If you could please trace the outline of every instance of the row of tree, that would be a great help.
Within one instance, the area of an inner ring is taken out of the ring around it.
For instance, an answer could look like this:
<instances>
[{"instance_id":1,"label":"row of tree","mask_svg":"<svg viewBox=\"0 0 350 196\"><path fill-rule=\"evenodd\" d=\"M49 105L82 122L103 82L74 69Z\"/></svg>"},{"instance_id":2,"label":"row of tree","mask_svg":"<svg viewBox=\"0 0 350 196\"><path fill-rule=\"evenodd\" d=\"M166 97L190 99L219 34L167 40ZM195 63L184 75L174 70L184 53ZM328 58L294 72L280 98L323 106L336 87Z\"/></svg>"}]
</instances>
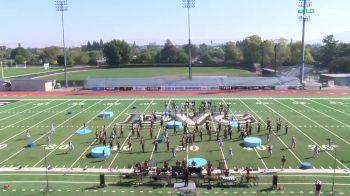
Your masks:
<instances>
[{"instance_id":1,"label":"row of tree","mask_svg":"<svg viewBox=\"0 0 350 196\"><path fill-rule=\"evenodd\" d=\"M192 57L194 62L208 64L222 63L231 64L252 65L256 63L260 63L265 67L270 67L274 65L275 59L279 65L293 65L298 63L301 51L301 42L289 41L285 39L280 39L276 41L266 40L262 40L258 35L253 35L241 41L235 42L228 42L222 45L210 46L203 44L198 46L192 45L191 51ZM176 46L169 40L166 41L163 47L159 47L152 45L143 48L136 46L131 46L124 41L116 40L105 43L103 50L103 53L107 60L107 64L134 63L184 63L188 62L188 49L189 45ZM314 63L315 61L311 52L312 46L306 46L306 62L310 64ZM276 60L275 58L275 51L276 53Z\"/></svg>"},{"instance_id":2,"label":"row of tree","mask_svg":"<svg viewBox=\"0 0 350 196\"><path fill-rule=\"evenodd\" d=\"M317 59L325 65L328 65L329 71L333 73L350 73L350 44L348 43L341 43L337 40L335 38L333 35L327 35L323 40L323 44L322 46L318 46L313 48L313 54L315 57Z\"/></svg>"},{"instance_id":3,"label":"row of tree","mask_svg":"<svg viewBox=\"0 0 350 196\"><path fill-rule=\"evenodd\" d=\"M301 42L282 38L277 40L263 40L259 35L254 35L248 37L241 41L233 42L228 42L222 45L210 45L204 44L196 45L192 45L192 58L194 63L212 64L228 64L246 66L251 66L257 62L263 66L273 68L275 63L278 65L294 65L299 63L301 48ZM101 40L90 42L79 48L71 48L67 49L69 65L85 64L96 65L98 60L106 58L106 64L113 65L135 63L139 64L144 63L149 64L158 63L162 64L173 63L187 63L189 58L188 51L189 45L176 46L168 39L163 46L151 45L142 47L135 44L131 45L122 40L113 40L105 43ZM306 45L305 54L306 63L311 64L322 64L328 67L331 72L350 72L350 44L345 43L341 43L335 39L333 35L328 35L323 40L323 44ZM0 51L0 58L13 59L16 63L21 64L25 62L29 64L46 63L63 65L64 58L62 49L58 47L54 46L38 49L25 49L20 46L12 50Z\"/></svg>"},{"instance_id":4,"label":"row of tree","mask_svg":"<svg viewBox=\"0 0 350 196\"><path fill-rule=\"evenodd\" d=\"M46 47L41 49L26 49L20 46L12 50L8 49L5 51L0 51L0 58L13 59L16 64L25 64L23 63L32 64L39 64L48 63L52 65L64 65L64 54L62 48L55 46ZM75 48L71 48L67 49L67 65L82 65L86 64L93 65L97 65L98 60L103 59L102 50L83 51L81 48L77 47Z\"/></svg>"}]
</instances>

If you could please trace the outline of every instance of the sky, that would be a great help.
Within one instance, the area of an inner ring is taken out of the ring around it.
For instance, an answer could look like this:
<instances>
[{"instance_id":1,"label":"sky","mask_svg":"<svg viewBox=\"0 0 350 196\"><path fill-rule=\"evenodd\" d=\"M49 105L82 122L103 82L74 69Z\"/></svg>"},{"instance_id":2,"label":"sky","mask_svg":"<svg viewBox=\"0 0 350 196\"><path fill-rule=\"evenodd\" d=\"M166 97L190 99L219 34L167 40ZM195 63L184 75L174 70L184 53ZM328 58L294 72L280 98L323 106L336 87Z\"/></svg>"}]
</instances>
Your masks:
<instances>
[{"instance_id":1,"label":"sky","mask_svg":"<svg viewBox=\"0 0 350 196\"><path fill-rule=\"evenodd\" d=\"M182 0L68 0L69 10L64 13L65 21L66 42L68 46L80 46L90 40L99 40L108 41L114 39L123 39L130 43L134 42L139 45L145 45L152 42L163 44L168 38L175 44L185 44L188 40L187 9L182 8ZM205 43L223 43L227 41L234 41L241 40L250 35L258 34L264 39L276 39L283 37L287 39L301 40L301 24L298 20L298 0L196 0L196 7L190 10L191 16L191 41L196 44ZM41 47L53 45L62 45L61 13L56 11L54 0L0 0L0 46L16 47L18 42L24 47ZM306 42L311 43L321 42L322 38L329 34L334 34L339 41L350 42L350 14L348 10L350 6L350 0L313 0L312 2L315 13L311 15L311 20L306 26Z\"/></svg>"}]
</instances>

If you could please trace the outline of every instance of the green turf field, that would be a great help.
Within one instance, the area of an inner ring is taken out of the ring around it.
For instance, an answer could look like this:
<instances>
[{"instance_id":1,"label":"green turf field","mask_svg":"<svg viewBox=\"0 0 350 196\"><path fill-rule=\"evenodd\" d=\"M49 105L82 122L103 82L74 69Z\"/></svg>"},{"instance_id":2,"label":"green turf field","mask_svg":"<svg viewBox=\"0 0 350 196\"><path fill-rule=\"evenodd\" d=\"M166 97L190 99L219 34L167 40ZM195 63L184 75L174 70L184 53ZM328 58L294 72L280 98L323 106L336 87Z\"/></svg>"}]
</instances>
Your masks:
<instances>
[{"instance_id":1,"label":"green turf field","mask_svg":"<svg viewBox=\"0 0 350 196\"><path fill-rule=\"evenodd\" d=\"M70 80L85 80L91 78L142 78L164 76L188 76L188 68L177 68L168 67L166 68L131 68L109 69L102 69L85 71L73 72L69 73L68 76ZM235 68L225 67L193 67L193 76L200 75L214 75L235 76L254 76L256 74L248 71ZM57 75L47 76L46 78L54 79L59 80L64 80L64 75L62 74Z\"/></svg>"},{"instance_id":2,"label":"green turf field","mask_svg":"<svg viewBox=\"0 0 350 196\"><path fill-rule=\"evenodd\" d=\"M280 180L286 187L282 195L309 195L314 188L313 183L315 179L321 179L325 184L323 188L324 192L331 191L332 173L324 173L323 170L336 168L346 171L350 168L350 156L348 150L350 143L350 117L350 101L349 97L335 98L211 98L207 99L203 98L195 98L197 106L204 100L210 100L217 105L222 104L230 104L229 114L233 116L250 115L256 120L262 120L263 129L262 133L257 133L256 124L253 124L253 136L260 137L264 143L261 147L252 149L243 147L237 131L233 128L233 139L224 139L224 147L220 148L213 133L211 141L203 130L203 140L199 141L198 135L195 142L183 150L177 152L176 159L200 157L212 162L215 168L220 160L225 160L225 165L231 169L249 166L255 169L268 169L281 168L281 158L283 154L287 158L286 169L297 169L301 162L308 161L318 170L318 174L281 175ZM124 128L124 137L119 138L123 148L119 151L113 149L111 155L106 160L89 157L90 150L100 144L94 140L94 130L107 125L109 136L112 125L124 122L129 114L149 114L154 110L159 112L163 111L165 105L175 100L178 106L185 102L186 98L147 98L130 99L126 98L88 99L32 99L20 100L0 107L0 168L15 167L19 166L41 168L45 167L45 157L48 165L54 168L87 168L87 170L95 168L128 168L129 165L153 158L161 167L164 160L169 160L171 165L175 163L164 144L158 145L158 152L155 152L150 138L147 124L140 134L146 139L146 152L142 153L137 137L132 135L133 143L132 153L125 147L126 136L131 134L130 128ZM94 189L84 189L99 183L97 174L82 174L78 175L50 174L50 178L53 196L62 192L73 195L77 192L84 191L85 195L94 194ZM30 192L32 196L38 194L45 186L45 175L39 171L33 175L21 172L2 172L0 176L0 184L10 182L18 195ZM200 193L210 195L227 193L241 195L268 195L272 194L281 195L281 191L272 191L267 188L271 185L271 176L262 176L258 187L250 188L208 188L207 186L200 188ZM136 187L122 184L121 186L110 186L105 189L95 190L99 193L107 195L117 191L119 195L135 195L141 193L164 195L168 195L169 187L142 186ZM272 120L272 125L275 126L276 119L281 118L283 124L288 121L289 127L288 135L284 133L284 128L278 133L272 133L270 144L266 140L265 122L268 117ZM348 174L336 174L335 183L336 194L350 195L350 179ZM175 135L170 128L169 133L171 147L180 146L180 140L183 134L181 128ZM45 152L43 145L47 144L46 135L52 122L57 129L52 136L51 145L46 147ZM93 133L85 135L76 135L75 131L81 128L85 121ZM33 148L25 148L26 143L25 134L26 129L30 129L31 139L37 146ZM96 117L103 111L114 111L114 116L109 119L103 119ZM314 144L322 148L319 157L313 158L313 150ZM71 153L66 154L66 146L69 141L73 141L74 149ZM297 138L296 148L290 149L292 135ZM108 183L116 182L120 179L111 175L107 179ZM266 149L268 145L273 145L273 153L270 158ZM228 158L228 147L233 147L233 158ZM328 142L329 137L333 142L334 148L328 148ZM155 135L161 134L161 129L156 124ZM9 190L3 194L13 195L15 191ZM217 127L217 122L210 122L212 127ZM74 112L69 116L68 111ZM59 183L64 180L68 183Z\"/></svg>"},{"instance_id":3,"label":"green turf field","mask_svg":"<svg viewBox=\"0 0 350 196\"><path fill-rule=\"evenodd\" d=\"M34 74L41 73L46 73L48 72L57 70L58 69L53 69L45 70L44 68L40 67L28 67L26 68L5 68L3 69L4 73L4 78L8 78L22 76ZM0 69L0 77L2 73Z\"/></svg>"}]
</instances>

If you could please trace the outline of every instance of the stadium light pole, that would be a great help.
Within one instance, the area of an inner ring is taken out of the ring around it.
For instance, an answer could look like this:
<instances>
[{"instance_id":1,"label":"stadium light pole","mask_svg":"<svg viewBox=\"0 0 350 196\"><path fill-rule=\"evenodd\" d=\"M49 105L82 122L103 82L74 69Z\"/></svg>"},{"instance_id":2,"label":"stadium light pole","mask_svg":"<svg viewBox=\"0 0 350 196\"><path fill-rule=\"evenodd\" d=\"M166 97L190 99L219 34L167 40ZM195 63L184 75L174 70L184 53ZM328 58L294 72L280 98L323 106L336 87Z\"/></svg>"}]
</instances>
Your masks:
<instances>
[{"instance_id":1,"label":"stadium light pole","mask_svg":"<svg viewBox=\"0 0 350 196\"><path fill-rule=\"evenodd\" d=\"M188 45L189 63L189 80L192 80L192 54L191 37L191 33L190 16L190 8L194 8L195 6L195 0L182 0L183 6L183 8L187 8L188 12L188 32L189 36Z\"/></svg>"},{"instance_id":2,"label":"stadium light pole","mask_svg":"<svg viewBox=\"0 0 350 196\"><path fill-rule=\"evenodd\" d=\"M55 3L56 7L56 11L62 12L61 13L61 22L62 26L63 42L64 61L64 65L65 83L65 88L68 88L67 68L67 55L65 43L65 37L64 20L64 12L67 11L68 11L68 5L67 0L56 0Z\"/></svg>"},{"instance_id":3,"label":"stadium light pole","mask_svg":"<svg viewBox=\"0 0 350 196\"><path fill-rule=\"evenodd\" d=\"M304 75L305 57L305 25L307 18L306 19L306 14L307 0L303 0L303 6L302 23L302 42L301 51L300 68L300 82L303 86L304 79Z\"/></svg>"}]
</instances>

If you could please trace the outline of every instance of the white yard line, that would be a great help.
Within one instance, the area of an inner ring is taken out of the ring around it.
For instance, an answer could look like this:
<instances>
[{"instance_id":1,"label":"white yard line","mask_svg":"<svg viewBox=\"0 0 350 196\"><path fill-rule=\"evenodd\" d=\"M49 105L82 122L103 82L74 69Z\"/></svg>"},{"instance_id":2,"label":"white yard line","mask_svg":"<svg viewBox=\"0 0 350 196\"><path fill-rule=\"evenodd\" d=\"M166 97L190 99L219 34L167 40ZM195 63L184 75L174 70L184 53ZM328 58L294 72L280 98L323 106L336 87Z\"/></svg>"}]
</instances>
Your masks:
<instances>
[{"instance_id":1,"label":"white yard line","mask_svg":"<svg viewBox=\"0 0 350 196\"><path fill-rule=\"evenodd\" d=\"M262 163L266 169L268 168L265 162L262 158L260 154L259 153L255 147L254 150L257 154L258 156L258 157L262 162ZM236 120L238 120L234 114L231 109L229 109L230 113L234 115L232 116L234 116ZM223 98L222 100L225 104L227 106L226 102Z\"/></svg>"},{"instance_id":2,"label":"white yard line","mask_svg":"<svg viewBox=\"0 0 350 196\"><path fill-rule=\"evenodd\" d=\"M131 129L124 141L120 147L122 149L118 149L118 152L117 153L113 158L111 162L108 167L109 168L111 168L112 165L118 156L120 152L123 148L123 147L127 141L128 138L131 134L132 132ZM146 108L141 115L143 115L148 109L152 104L154 100L152 99L150 103L149 101L149 104ZM134 101L136 101L135 99Z\"/></svg>"},{"instance_id":3,"label":"white yard line","mask_svg":"<svg viewBox=\"0 0 350 196\"><path fill-rule=\"evenodd\" d=\"M219 146L222 156L223 160L224 160L225 168L227 169L228 168L226 160L222 147ZM211 113L210 114L210 118L211 118L214 130L217 130L213 119Z\"/></svg>"},{"instance_id":4,"label":"white yard line","mask_svg":"<svg viewBox=\"0 0 350 196\"><path fill-rule=\"evenodd\" d=\"M42 112L35 113L32 115L31 115L26 118L21 119L20 121L16 121L15 123L8 125L0 129L1 130L3 130L14 125L26 120L32 118L32 117L44 112L45 111L52 108L56 107L55 105L51 107L41 111ZM33 108L39 107L41 106L37 106ZM49 103L53 102L54 101L50 101Z\"/></svg>"},{"instance_id":5,"label":"white yard line","mask_svg":"<svg viewBox=\"0 0 350 196\"><path fill-rule=\"evenodd\" d=\"M311 107L307 105L302 105L304 106L311 109L312 110L317 112L325 116L327 116L327 117L332 119L344 125L349 126L348 124L344 123L341 121L325 113L323 113L323 112L313 108L314 107ZM343 114L347 115L349 116L350 114L348 114L344 112L340 111L336 109L332 108L332 109L342 113ZM316 124L318 124L317 122Z\"/></svg>"},{"instance_id":6,"label":"white yard line","mask_svg":"<svg viewBox=\"0 0 350 196\"><path fill-rule=\"evenodd\" d=\"M27 109L22 111L6 117L1 119L0 120L1 121L5 120L12 117L27 111L30 110L34 109L43 105L37 105L37 106L30 108ZM38 114L39 113L36 113L32 115L27 118L23 119L22 121ZM53 102L54 101L50 101L49 103ZM39 112L41 113L44 111ZM47 110L46 108L45 110ZM17 121L16 123L18 123Z\"/></svg>"},{"instance_id":7,"label":"white yard line","mask_svg":"<svg viewBox=\"0 0 350 196\"><path fill-rule=\"evenodd\" d=\"M27 105L31 103L33 103L33 101L29 101L28 103L22 104L11 108L7 108L7 110L4 110L0 112L0 114L8 112L8 111L16 109L23 106ZM10 104L4 106L11 106L9 105L14 104L16 103L16 102L12 103L10 103ZM3 106L1 106L1 107L5 107Z\"/></svg>"},{"instance_id":8,"label":"white yard line","mask_svg":"<svg viewBox=\"0 0 350 196\"><path fill-rule=\"evenodd\" d=\"M152 160L155 149L154 145L151 153L149 161L150 160ZM161 127L160 127L157 134L156 138L158 138L161 130L163 128ZM167 108L169 108L170 103L172 99L169 99L169 100L167 104ZM188 157L188 151L187 153L187 159Z\"/></svg>"},{"instance_id":9,"label":"white yard line","mask_svg":"<svg viewBox=\"0 0 350 196\"><path fill-rule=\"evenodd\" d=\"M318 104L328 108L336 111L346 115L349 116L350 116L350 114L344 112L339 110L326 105L313 100L308 100ZM347 107L346 105L341 105L343 108L344 106Z\"/></svg>"},{"instance_id":10,"label":"white yard line","mask_svg":"<svg viewBox=\"0 0 350 196\"><path fill-rule=\"evenodd\" d=\"M321 128L333 135L344 142L348 144L350 144L350 142L349 142L336 134L326 128L322 125L315 121L309 117L300 112L299 112L285 104L279 101L275 100L275 101L284 106L296 112L301 115L305 118L316 124ZM302 106L309 107L305 105L304 105ZM314 110L316 111L315 108ZM311 107L310 109L312 109Z\"/></svg>"},{"instance_id":11,"label":"white yard line","mask_svg":"<svg viewBox=\"0 0 350 196\"><path fill-rule=\"evenodd\" d=\"M72 107L66 108L63 110L47 118L46 118L43 120L27 128L26 128L22 131L3 141L1 142L0 143L1 144L2 144L21 134L22 134L28 129L30 129L38 125L38 124L42 124L41 123L46 121L51 118L52 118L57 115L63 112L65 112L66 109L70 109L70 108L75 106L70 106ZM61 105L66 103L69 101L65 101L65 102L55 105L55 107L56 107ZM52 108L49 108L43 111L45 111L49 109L54 108L54 107L50 107Z\"/></svg>"},{"instance_id":12,"label":"white yard line","mask_svg":"<svg viewBox=\"0 0 350 196\"><path fill-rule=\"evenodd\" d=\"M26 149L27 148L22 148L22 149L13 154L9 157L1 162L0 163L1 164L2 164L18 154ZM79 114L81 113L78 113L74 115L67 119L63 122L58 125L57 126L56 128L60 127L62 125L66 122L68 121ZM33 143L37 142L37 141L46 136L46 134L44 134L38 138L37 139L33 141ZM93 107L91 106L87 108ZM52 115L50 118L53 117ZM72 107L74 107L73 105Z\"/></svg>"},{"instance_id":13,"label":"white yard line","mask_svg":"<svg viewBox=\"0 0 350 196\"><path fill-rule=\"evenodd\" d=\"M41 106L43 105L37 105L37 106L26 109L20 112L16 112L15 114L11 115L5 117L0 119L0 121L2 121L15 116L25 112L29 110L32 110Z\"/></svg>"},{"instance_id":14,"label":"white yard line","mask_svg":"<svg viewBox=\"0 0 350 196\"><path fill-rule=\"evenodd\" d=\"M71 165L70 168L72 168L81 158L81 157L85 155L86 153L97 140L98 139L94 139L93 141L81 154ZM115 121L116 120L122 115L123 115L126 110L130 108L131 105L135 103L135 101L132 102L122 111L112 120L110 124L107 125L106 129L108 129ZM119 102L119 100L115 102L115 103ZM109 106L112 107L112 106L113 105ZM111 149L110 149L111 151L113 150Z\"/></svg>"},{"instance_id":15,"label":"white yard line","mask_svg":"<svg viewBox=\"0 0 350 196\"><path fill-rule=\"evenodd\" d=\"M73 136L76 134L74 133L69 136L62 142L53 149L48 153L40 160L34 165L32 166L34 167L38 166L37 165L51 154L58 148L62 145ZM98 104L103 101L105 101L104 99L100 99L100 101L95 103L96 104L94 104L87 108L85 109L87 110L92 107ZM92 121L92 120L96 118L96 115L94 115L90 120L86 122L87 124ZM97 115L102 112L105 111L105 107L104 109L97 114ZM110 107L109 105L107 108ZM79 127L82 128L82 127L83 126Z\"/></svg>"},{"instance_id":16,"label":"white yard line","mask_svg":"<svg viewBox=\"0 0 350 196\"><path fill-rule=\"evenodd\" d=\"M290 149L288 145L285 144L283 140L279 137L278 137L276 133L273 132L273 133L279 140L288 150L299 162L300 163L302 163L301 159ZM253 113L261 120L261 123L262 121L265 125L266 127L266 122L253 110L245 103L241 100L239 101L241 102Z\"/></svg>"},{"instance_id":17,"label":"white yard line","mask_svg":"<svg viewBox=\"0 0 350 196\"><path fill-rule=\"evenodd\" d=\"M319 146L321 146L310 137L301 130L295 125L292 123L286 118L277 112L267 105L263 105L268 108L275 113L284 119L285 119L286 122L288 122L288 124L292 125L292 126L306 137L312 142L316 145ZM328 155L334 159L345 168L348 169L350 169L347 166L337 159L327 151L324 152L328 154ZM278 102L277 100L276 102Z\"/></svg>"}]
</instances>

